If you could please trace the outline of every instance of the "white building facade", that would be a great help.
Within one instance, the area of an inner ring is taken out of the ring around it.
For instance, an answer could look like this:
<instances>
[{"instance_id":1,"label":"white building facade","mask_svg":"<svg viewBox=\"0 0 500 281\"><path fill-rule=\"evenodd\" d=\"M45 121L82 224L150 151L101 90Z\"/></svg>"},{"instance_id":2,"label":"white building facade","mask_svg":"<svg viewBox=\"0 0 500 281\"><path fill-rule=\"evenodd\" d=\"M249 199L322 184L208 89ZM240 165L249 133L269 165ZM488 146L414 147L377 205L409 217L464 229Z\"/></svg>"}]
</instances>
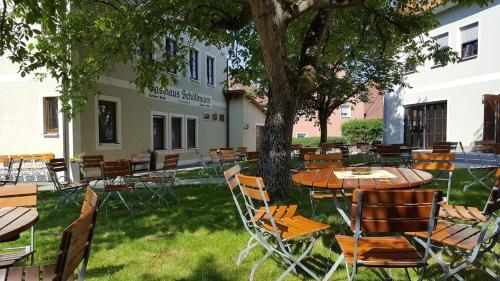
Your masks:
<instances>
[{"instance_id":1,"label":"white building facade","mask_svg":"<svg viewBox=\"0 0 500 281\"><path fill-rule=\"evenodd\" d=\"M429 32L429 36L433 38L440 44L448 45L461 57L460 62L443 66L429 60L425 65L417 67L416 71L406 74L410 88L399 88L395 92L386 94L384 102L384 143L405 143L413 146L430 147L436 141L461 141L465 147L470 149L476 140L494 139L500 142L500 134L498 118L498 103L500 91L500 42L499 30L500 26L500 1L496 0L487 7L455 5L434 8L434 12L441 26Z\"/></svg>"}]
</instances>

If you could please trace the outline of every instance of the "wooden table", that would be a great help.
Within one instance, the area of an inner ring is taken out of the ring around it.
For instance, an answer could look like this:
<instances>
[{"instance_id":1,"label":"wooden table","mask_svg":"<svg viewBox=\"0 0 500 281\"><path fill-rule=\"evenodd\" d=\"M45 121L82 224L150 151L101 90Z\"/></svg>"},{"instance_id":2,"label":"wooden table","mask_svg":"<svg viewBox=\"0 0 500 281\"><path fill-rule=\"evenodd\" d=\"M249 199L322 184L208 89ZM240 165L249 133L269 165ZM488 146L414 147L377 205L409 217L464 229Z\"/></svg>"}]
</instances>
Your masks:
<instances>
[{"instance_id":1,"label":"wooden table","mask_svg":"<svg viewBox=\"0 0 500 281\"><path fill-rule=\"evenodd\" d=\"M338 179L333 171L346 170L351 170L355 168L347 168L339 169L329 168L300 172L292 176L292 180L296 183L313 188L326 189L334 192L338 191L360 189L380 189L384 190L405 189L411 189L431 182L433 177L430 173L420 170L404 168L384 167L372 167L372 169L383 169L393 174L397 178L379 179ZM336 208L345 221L350 225L350 219L345 212L339 205L336 196L333 196L333 201Z\"/></svg>"},{"instance_id":2,"label":"wooden table","mask_svg":"<svg viewBox=\"0 0 500 281\"><path fill-rule=\"evenodd\" d=\"M33 207L37 206L37 186L34 184L20 184L18 185L12 185L4 186L0 188L0 207Z\"/></svg>"},{"instance_id":3,"label":"wooden table","mask_svg":"<svg viewBox=\"0 0 500 281\"><path fill-rule=\"evenodd\" d=\"M0 209L0 242L4 241L8 241L13 238L17 236L22 232L32 227L38 220L38 212L36 208L16 207L4 207Z\"/></svg>"}]
</instances>

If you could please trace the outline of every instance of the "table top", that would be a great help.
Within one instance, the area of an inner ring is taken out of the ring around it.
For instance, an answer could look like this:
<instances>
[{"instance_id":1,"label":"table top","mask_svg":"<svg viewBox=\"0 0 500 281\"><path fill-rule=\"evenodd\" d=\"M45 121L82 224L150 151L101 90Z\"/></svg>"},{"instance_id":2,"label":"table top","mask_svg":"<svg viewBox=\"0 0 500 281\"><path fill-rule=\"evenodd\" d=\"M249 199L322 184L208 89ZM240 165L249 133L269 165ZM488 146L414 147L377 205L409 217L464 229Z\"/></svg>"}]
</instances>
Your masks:
<instances>
[{"instance_id":1,"label":"table top","mask_svg":"<svg viewBox=\"0 0 500 281\"><path fill-rule=\"evenodd\" d=\"M37 186L34 184L19 184L17 185L7 185L0 188L0 197L1 197L22 196L34 194L38 193L37 192Z\"/></svg>"},{"instance_id":2,"label":"table top","mask_svg":"<svg viewBox=\"0 0 500 281\"><path fill-rule=\"evenodd\" d=\"M354 168L345 168L341 169L329 168L314 170L300 172L292 176L292 179L295 183L311 187L326 189L345 189L349 190L358 189L406 189L420 186L431 182L433 177L430 173L423 171L414 169L387 167L372 167L372 169L383 169L395 175L395 178L385 179L338 179L333 172L341 170L351 170Z\"/></svg>"},{"instance_id":3,"label":"table top","mask_svg":"<svg viewBox=\"0 0 500 281\"><path fill-rule=\"evenodd\" d=\"M38 220L38 212L36 208L14 207L5 207L0 209L0 241L7 241L33 226Z\"/></svg>"}]
</instances>

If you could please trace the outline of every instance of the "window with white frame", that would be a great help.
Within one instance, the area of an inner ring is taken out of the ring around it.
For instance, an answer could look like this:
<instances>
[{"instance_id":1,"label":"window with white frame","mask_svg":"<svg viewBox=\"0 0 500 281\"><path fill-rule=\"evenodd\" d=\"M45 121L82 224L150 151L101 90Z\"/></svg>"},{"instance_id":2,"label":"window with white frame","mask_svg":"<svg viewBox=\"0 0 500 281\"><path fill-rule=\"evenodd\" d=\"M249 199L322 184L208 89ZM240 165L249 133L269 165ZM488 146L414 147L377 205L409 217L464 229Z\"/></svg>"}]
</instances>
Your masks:
<instances>
[{"instance_id":1,"label":"window with white frame","mask_svg":"<svg viewBox=\"0 0 500 281\"><path fill-rule=\"evenodd\" d=\"M44 134L54 134L58 133L59 129L58 120L58 97L44 97L43 100L43 110L44 130Z\"/></svg>"},{"instance_id":2,"label":"window with white frame","mask_svg":"<svg viewBox=\"0 0 500 281\"><path fill-rule=\"evenodd\" d=\"M209 56L207 56L207 84L213 86L214 84L214 64L215 60L213 57Z\"/></svg>"},{"instance_id":3,"label":"window with white frame","mask_svg":"<svg viewBox=\"0 0 500 281\"><path fill-rule=\"evenodd\" d=\"M198 147L197 142L197 134L198 124L197 119L196 117L186 116L186 132L187 148L189 149Z\"/></svg>"},{"instance_id":4,"label":"window with white frame","mask_svg":"<svg viewBox=\"0 0 500 281\"><path fill-rule=\"evenodd\" d=\"M170 117L171 131L171 148L172 150L177 149L183 149L183 137L182 139L183 131L183 117L181 116L174 115Z\"/></svg>"},{"instance_id":5,"label":"window with white frame","mask_svg":"<svg viewBox=\"0 0 500 281\"><path fill-rule=\"evenodd\" d=\"M166 40L166 44L165 49L166 47L166 53L169 58L174 59L177 53L177 43L174 39L167 37ZM172 68L168 70L168 72L173 74L177 74L177 68L173 67Z\"/></svg>"},{"instance_id":6,"label":"window with white frame","mask_svg":"<svg viewBox=\"0 0 500 281\"><path fill-rule=\"evenodd\" d=\"M307 133L303 132L298 132L297 134L296 132L296 137L299 138L305 138L309 135Z\"/></svg>"},{"instance_id":7,"label":"window with white frame","mask_svg":"<svg viewBox=\"0 0 500 281\"><path fill-rule=\"evenodd\" d=\"M478 53L478 22L460 28L461 42L461 58L464 59L470 58L477 57Z\"/></svg>"},{"instance_id":8,"label":"window with white frame","mask_svg":"<svg viewBox=\"0 0 500 281\"><path fill-rule=\"evenodd\" d=\"M344 104L340 106L340 114L341 118L349 118L351 115L351 106L348 104Z\"/></svg>"},{"instance_id":9,"label":"window with white frame","mask_svg":"<svg viewBox=\"0 0 500 281\"><path fill-rule=\"evenodd\" d=\"M445 47L448 46L448 40L449 36L447 32L445 33L444 33L434 37L433 38L437 44L441 47ZM440 66L441 64L440 62L435 60L434 63L435 66Z\"/></svg>"},{"instance_id":10,"label":"window with white frame","mask_svg":"<svg viewBox=\"0 0 500 281\"><path fill-rule=\"evenodd\" d=\"M190 79L193 80L198 81L199 79L198 74L199 64L198 60L199 54L198 50L194 49L191 49L190 52L190 60L189 58L190 64L190 68L189 66L190 72Z\"/></svg>"},{"instance_id":11,"label":"window with white frame","mask_svg":"<svg viewBox=\"0 0 500 281\"><path fill-rule=\"evenodd\" d=\"M118 102L110 100L98 99L98 120L99 142L101 144L119 144L118 131Z\"/></svg>"},{"instance_id":12,"label":"window with white frame","mask_svg":"<svg viewBox=\"0 0 500 281\"><path fill-rule=\"evenodd\" d=\"M153 128L153 149L156 150L165 150L166 148L166 140L165 136L166 128L166 116L160 115L153 115L152 122Z\"/></svg>"}]
</instances>

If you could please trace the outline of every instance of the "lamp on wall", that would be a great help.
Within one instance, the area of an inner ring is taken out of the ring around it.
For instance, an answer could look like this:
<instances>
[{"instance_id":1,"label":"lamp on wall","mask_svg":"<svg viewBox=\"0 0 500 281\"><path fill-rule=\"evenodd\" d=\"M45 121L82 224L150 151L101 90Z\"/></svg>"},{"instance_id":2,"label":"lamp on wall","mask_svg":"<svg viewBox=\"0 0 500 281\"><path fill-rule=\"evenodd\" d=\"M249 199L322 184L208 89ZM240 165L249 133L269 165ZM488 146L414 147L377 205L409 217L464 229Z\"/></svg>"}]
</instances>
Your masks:
<instances>
[{"instance_id":1,"label":"lamp on wall","mask_svg":"<svg viewBox=\"0 0 500 281\"><path fill-rule=\"evenodd\" d=\"M249 124L245 124L243 128L246 130L249 129Z\"/></svg>"}]
</instances>

